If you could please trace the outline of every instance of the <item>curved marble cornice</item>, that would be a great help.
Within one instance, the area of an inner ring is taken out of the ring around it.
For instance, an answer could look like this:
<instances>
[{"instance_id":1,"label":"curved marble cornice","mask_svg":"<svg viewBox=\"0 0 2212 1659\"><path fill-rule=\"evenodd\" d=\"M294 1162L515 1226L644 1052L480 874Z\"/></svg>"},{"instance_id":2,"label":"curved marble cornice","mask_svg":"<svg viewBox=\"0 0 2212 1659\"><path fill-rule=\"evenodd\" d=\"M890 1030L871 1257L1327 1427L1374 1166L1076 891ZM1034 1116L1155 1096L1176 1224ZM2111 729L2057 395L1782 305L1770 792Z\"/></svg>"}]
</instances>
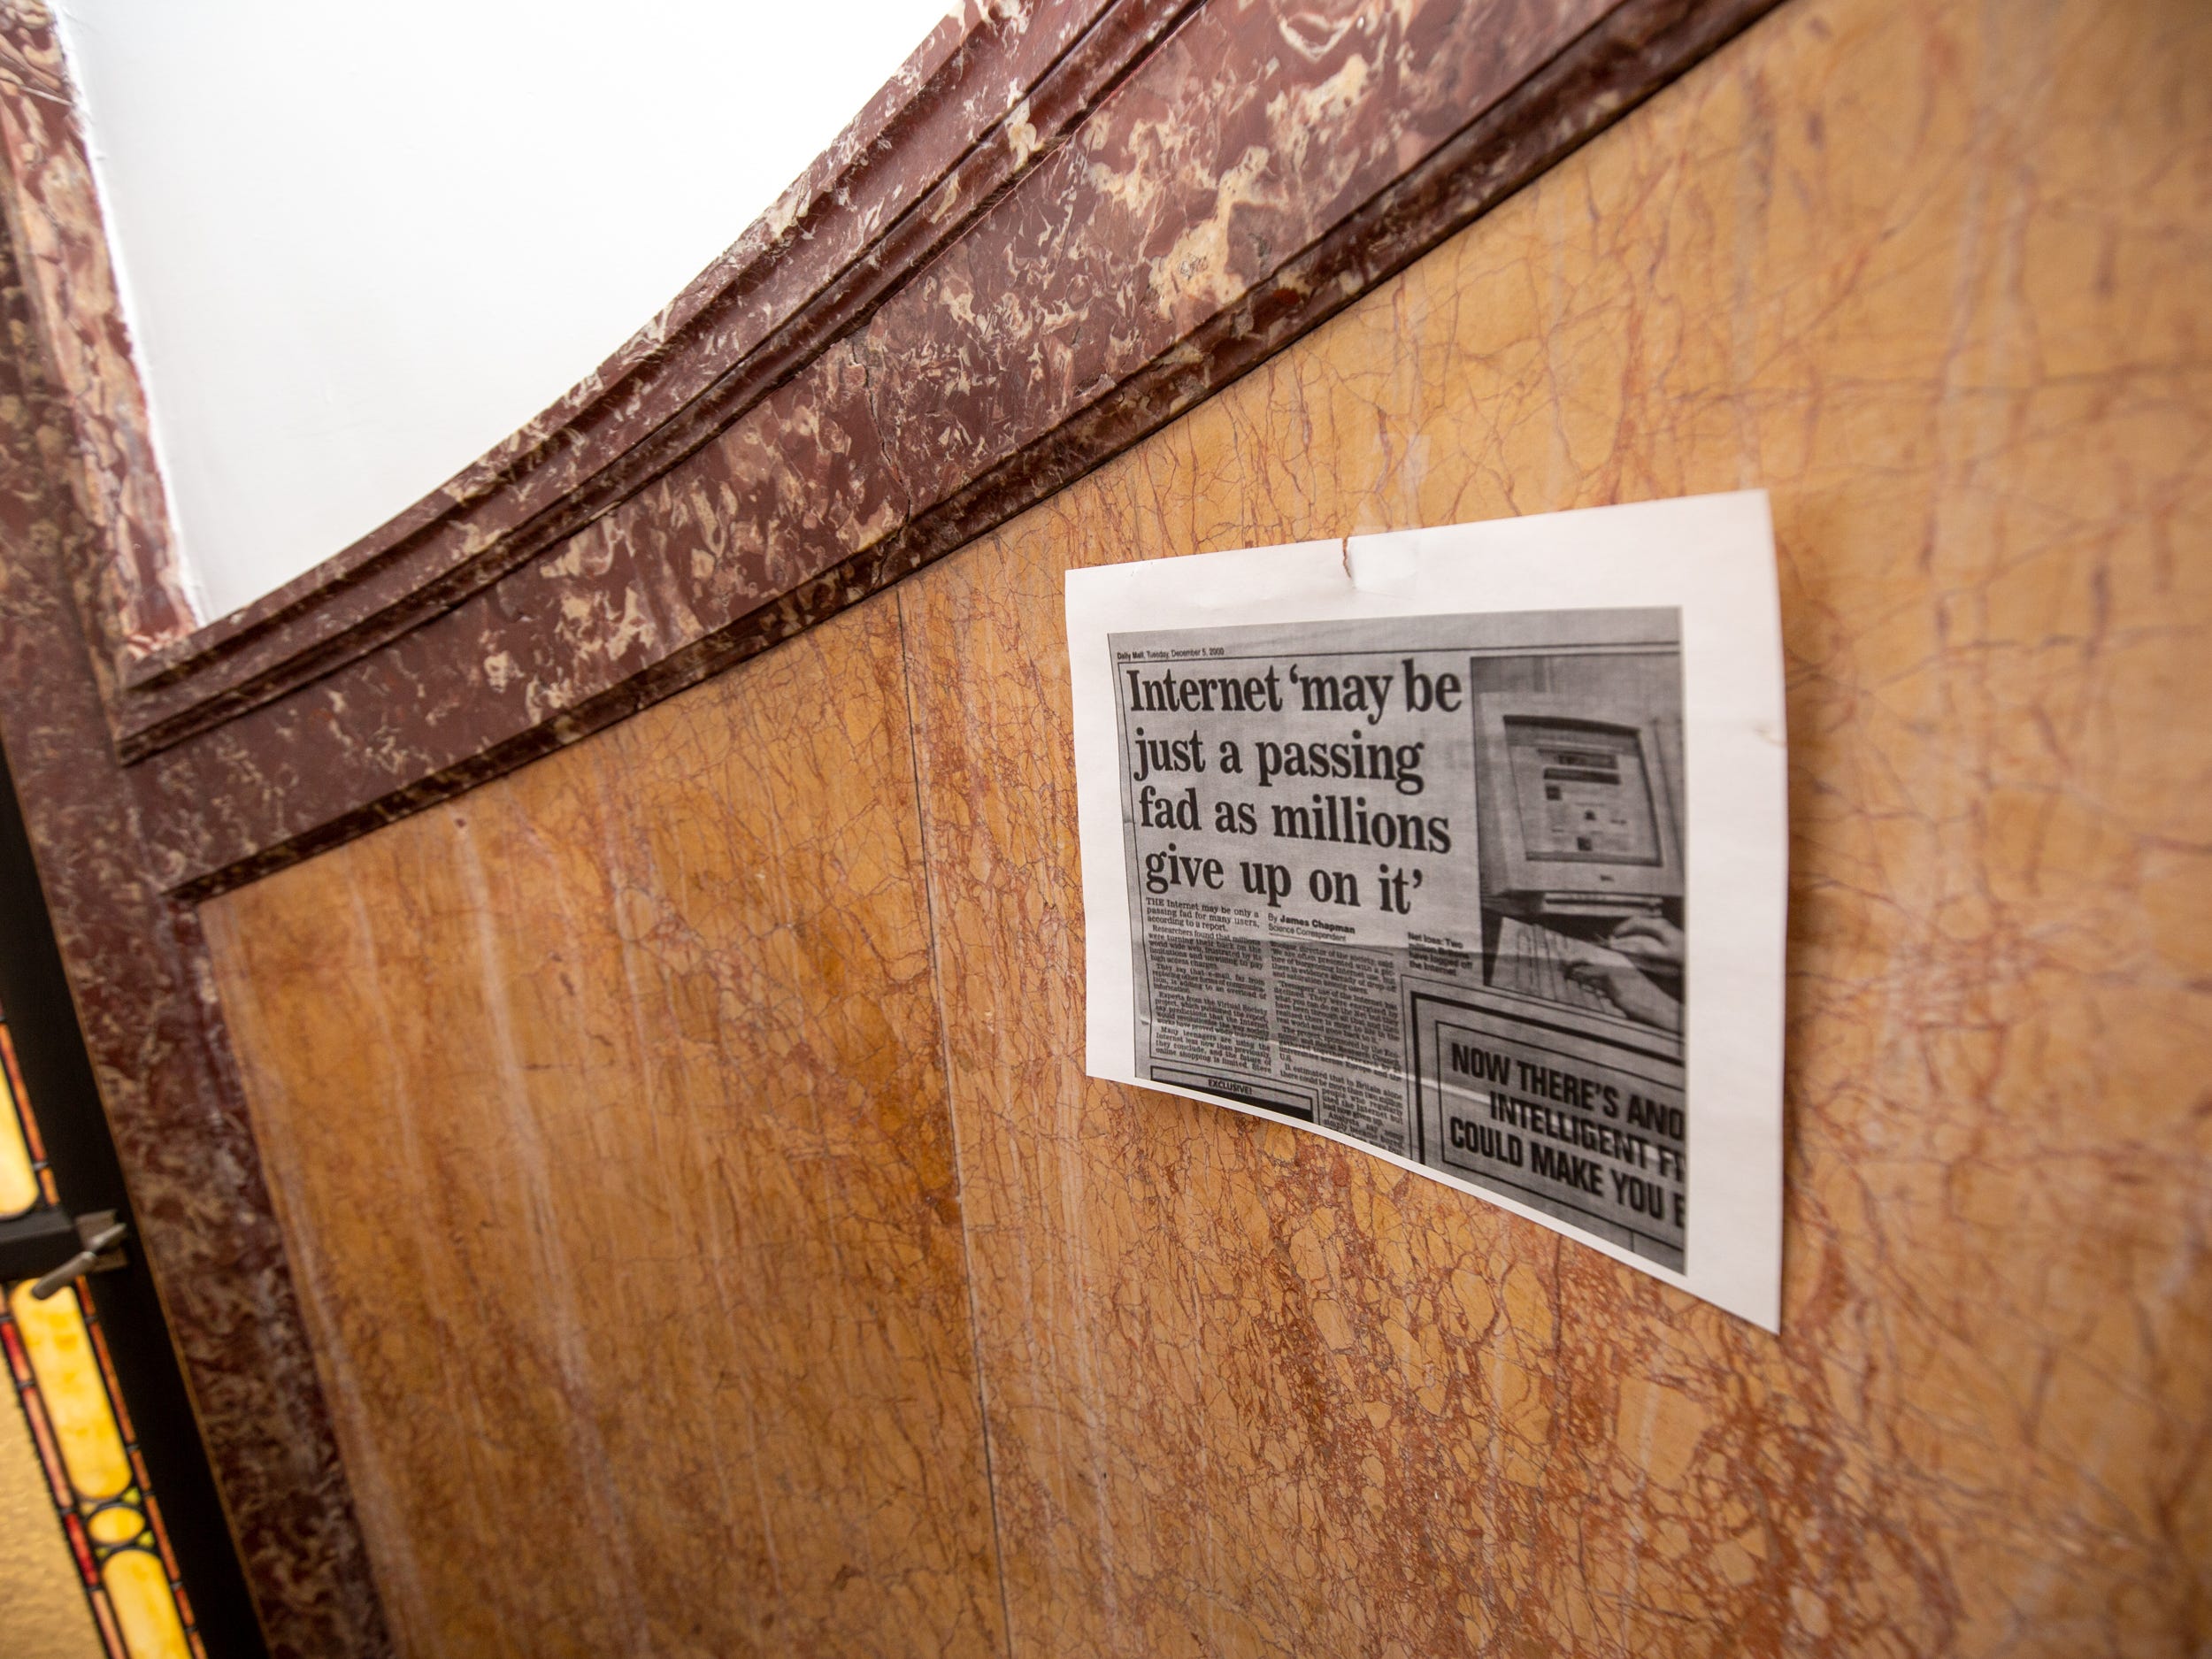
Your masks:
<instances>
[{"instance_id":1,"label":"curved marble cornice","mask_svg":"<svg viewBox=\"0 0 2212 1659\"><path fill-rule=\"evenodd\" d=\"M801 629L1012 516L1180 412L1478 215L1734 33L1773 0L1327 0L1292 10L1241 0L1079 0L972 10L946 23L776 208L589 380L454 480L320 567L233 617L134 654L110 693L111 722L140 802L162 886L191 898L223 889L525 763Z\"/></svg>"},{"instance_id":2,"label":"curved marble cornice","mask_svg":"<svg viewBox=\"0 0 2212 1659\"><path fill-rule=\"evenodd\" d=\"M397 637L578 530L685 459L859 322L1048 150L1192 0L975 7L946 18L831 147L737 242L612 357L551 407L444 485L312 570L240 611L143 653L125 674L117 711L118 752L131 761L216 726Z\"/></svg>"}]
</instances>

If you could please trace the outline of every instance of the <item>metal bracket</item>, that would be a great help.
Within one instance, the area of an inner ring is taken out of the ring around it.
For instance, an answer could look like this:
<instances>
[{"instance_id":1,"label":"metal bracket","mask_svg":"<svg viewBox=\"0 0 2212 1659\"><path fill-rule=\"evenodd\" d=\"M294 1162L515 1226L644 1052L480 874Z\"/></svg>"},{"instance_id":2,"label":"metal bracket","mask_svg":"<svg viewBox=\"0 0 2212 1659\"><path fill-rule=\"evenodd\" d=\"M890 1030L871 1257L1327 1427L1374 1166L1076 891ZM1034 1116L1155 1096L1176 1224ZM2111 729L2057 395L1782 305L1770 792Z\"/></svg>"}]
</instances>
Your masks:
<instances>
[{"instance_id":1,"label":"metal bracket","mask_svg":"<svg viewBox=\"0 0 2212 1659\"><path fill-rule=\"evenodd\" d=\"M119 1246L130 1229L112 1210L93 1211L73 1218L63 1211L50 1209L0 1224L0 1279L13 1280L37 1275L31 1294L41 1301L52 1297L64 1286L87 1272L111 1271L127 1264Z\"/></svg>"}]
</instances>

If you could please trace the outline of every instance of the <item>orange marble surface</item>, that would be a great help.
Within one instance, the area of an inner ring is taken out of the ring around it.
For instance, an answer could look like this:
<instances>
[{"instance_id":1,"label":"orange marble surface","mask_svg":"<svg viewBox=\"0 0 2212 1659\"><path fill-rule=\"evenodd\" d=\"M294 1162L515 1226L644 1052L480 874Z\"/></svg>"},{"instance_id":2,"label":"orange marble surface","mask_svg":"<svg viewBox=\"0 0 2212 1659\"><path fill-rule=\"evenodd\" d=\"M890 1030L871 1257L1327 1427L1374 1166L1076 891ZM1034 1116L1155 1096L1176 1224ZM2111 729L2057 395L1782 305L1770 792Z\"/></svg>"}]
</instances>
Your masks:
<instances>
[{"instance_id":1,"label":"orange marble surface","mask_svg":"<svg viewBox=\"0 0 2212 1659\"><path fill-rule=\"evenodd\" d=\"M1155 440L902 589L1013 1652L1024 1655L2104 1655L2183 1659L2212 1635L2212 566L2211 11L2180 0L2123 7L1798 0L1448 247ZM1081 1076L1082 956L1060 586L1067 566L1752 486L1772 489L1782 567L1793 778L1786 1305L1779 1341L1542 1230L1317 1138Z\"/></svg>"},{"instance_id":2,"label":"orange marble surface","mask_svg":"<svg viewBox=\"0 0 2212 1659\"><path fill-rule=\"evenodd\" d=\"M925 910L895 611L878 603L537 765L205 908L228 1018L386 1604L403 1652L416 1655L986 1654L1000 1648L1000 1615Z\"/></svg>"},{"instance_id":3,"label":"orange marble surface","mask_svg":"<svg viewBox=\"0 0 2212 1659\"><path fill-rule=\"evenodd\" d=\"M387 1596L412 1654L983 1652L1063 1655L2195 1655L2212 1631L2212 373L2202 322L2212 230L2212 14L2192 0L1983 6L1955 0L1794 0L1648 106L1316 334L1041 508L832 624L558 756L206 906L218 975ZM1779 1340L1486 1204L1310 1135L1082 1077L1082 965L1060 575L1069 565L1753 486L1774 492L1789 679L1793 792L1787 1279Z\"/></svg>"}]
</instances>

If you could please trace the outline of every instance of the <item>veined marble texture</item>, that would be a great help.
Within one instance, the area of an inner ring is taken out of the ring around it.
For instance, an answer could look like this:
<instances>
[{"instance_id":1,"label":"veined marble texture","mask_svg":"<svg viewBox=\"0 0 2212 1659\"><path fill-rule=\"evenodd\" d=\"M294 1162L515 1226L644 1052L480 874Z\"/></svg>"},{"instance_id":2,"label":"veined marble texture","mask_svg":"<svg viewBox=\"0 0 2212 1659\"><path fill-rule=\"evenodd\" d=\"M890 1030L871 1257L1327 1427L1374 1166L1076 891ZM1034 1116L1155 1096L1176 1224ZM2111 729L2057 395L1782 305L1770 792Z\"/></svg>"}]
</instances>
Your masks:
<instances>
[{"instance_id":1,"label":"veined marble texture","mask_svg":"<svg viewBox=\"0 0 2212 1659\"><path fill-rule=\"evenodd\" d=\"M2201 921L2212 909L2212 368L2202 357L2212 19L2189 4L2025 8L1814 0L1788 6L1469 233L1139 451L902 588L970 1253L1015 1650L1033 1654L2190 1655L2212 1634L2211 991ZM1786 1310L1779 1341L1548 1233L1333 1144L1081 1077L1082 956L1059 580L1067 566L1752 486L1774 492L1788 676L1793 819Z\"/></svg>"},{"instance_id":2,"label":"veined marble texture","mask_svg":"<svg viewBox=\"0 0 2212 1659\"><path fill-rule=\"evenodd\" d=\"M2212 1634L2212 947L2211 379L2202 326L2212 129L2212 19L2189 0L1988 7L1961 0L1792 0L1646 108L1317 333L1044 505L826 626L551 758L204 906L219 984L386 1597L409 1652L1005 1651L1024 1655L1927 1655L2190 1659ZM1787 1265L1778 1340L1502 1211L1335 1145L1193 1102L1087 1082L1061 577L1071 565L1757 485L1774 495L1793 744Z\"/></svg>"},{"instance_id":3,"label":"veined marble texture","mask_svg":"<svg viewBox=\"0 0 2212 1659\"><path fill-rule=\"evenodd\" d=\"M820 228L851 264L820 270L803 235L791 271L769 259L761 294L732 278L728 308L698 292L699 326L634 346L632 378L592 384L458 483L381 556L298 581L254 633L219 624L196 668L127 687L118 715L158 881L194 902L442 799L589 733L807 627L1006 519L1187 408L1480 212L1773 4L1769 0L1333 0L1287 13L1253 0L1115 0L997 124L891 142L889 171L953 169L887 230L869 213ZM976 111L934 82L918 105L987 117L1043 42L1091 15L1087 4L991 10L945 70L981 54ZM942 145L963 134L978 141L955 165Z\"/></svg>"},{"instance_id":4,"label":"veined marble texture","mask_svg":"<svg viewBox=\"0 0 2212 1659\"><path fill-rule=\"evenodd\" d=\"M943 1069L939 1053L896 609L876 603L589 742L206 908L226 1003L387 1608L403 1653L546 1659L638 1654L992 1654L1003 1640Z\"/></svg>"},{"instance_id":5,"label":"veined marble texture","mask_svg":"<svg viewBox=\"0 0 2212 1659\"><path fill-rule=\"evenodd\" d=\"M0 538L0 710L134 1202L273 1650L372 1655L386 1648L351 1502L202 946L194 899L517 768L816 622L1033 501L1205 395L1486 208L1728 36L1772 0L1336 0L1286 18L1246 0L1073 0L968 6L937 32L776 209L567 400L311 578L184 638L180 611L152 622L169 565L86 161L42 4L0 5L4 195L22 288L8 291L13 400L0 399L10 534ZM985 478L923 467L947 501L907 517L819 510L853 495L886 504L877 421L924 463L952 416L983 434L966 458ZM908 378L936 437L883 403L904 381L839 332L900 294L938 322L897 328L900 348L936 365ZM1030 343L1073 342L1110 312L1139 326L1108 332L1110 360L1137 373L1110 389L1031 373ZM956 284L910 281L939 249L977 231ZM619 538L563 537L631 488ZM690 456L684 488L638 488L673 456ZM1043 214L1022 190L1041 183L1063 207ZM189 731L160 765L130 764ZM1248 165L1272 148L1289 173ZM975 374L948 369L972 346Z\"/></svg>"}]
</instances>

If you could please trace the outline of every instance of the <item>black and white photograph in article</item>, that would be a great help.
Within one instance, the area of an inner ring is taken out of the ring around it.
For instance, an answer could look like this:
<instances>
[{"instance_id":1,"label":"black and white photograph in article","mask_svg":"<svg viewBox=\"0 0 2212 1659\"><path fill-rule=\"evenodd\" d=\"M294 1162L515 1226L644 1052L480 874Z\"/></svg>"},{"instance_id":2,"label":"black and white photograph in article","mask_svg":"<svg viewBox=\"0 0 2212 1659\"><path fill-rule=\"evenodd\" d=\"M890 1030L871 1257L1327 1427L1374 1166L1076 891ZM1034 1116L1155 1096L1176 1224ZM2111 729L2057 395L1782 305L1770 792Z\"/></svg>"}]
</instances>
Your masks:
<instances>
[{"instance_id":1,"label":"black and white photograph in article","mask_svg":"<svg viewBox=\"0 0 2212 1659\"><path fill-rule=\"evenodd\" d=\"M1773 1329L1779 1316L1782 976L1786 833L1778 618L1765 496L1750 493L1071 572L1067 587L1088 949L1088 1064L1092 1074L1206 1100L1311 1129L1502 1204Z\"/></svg>"}]
</instances>

